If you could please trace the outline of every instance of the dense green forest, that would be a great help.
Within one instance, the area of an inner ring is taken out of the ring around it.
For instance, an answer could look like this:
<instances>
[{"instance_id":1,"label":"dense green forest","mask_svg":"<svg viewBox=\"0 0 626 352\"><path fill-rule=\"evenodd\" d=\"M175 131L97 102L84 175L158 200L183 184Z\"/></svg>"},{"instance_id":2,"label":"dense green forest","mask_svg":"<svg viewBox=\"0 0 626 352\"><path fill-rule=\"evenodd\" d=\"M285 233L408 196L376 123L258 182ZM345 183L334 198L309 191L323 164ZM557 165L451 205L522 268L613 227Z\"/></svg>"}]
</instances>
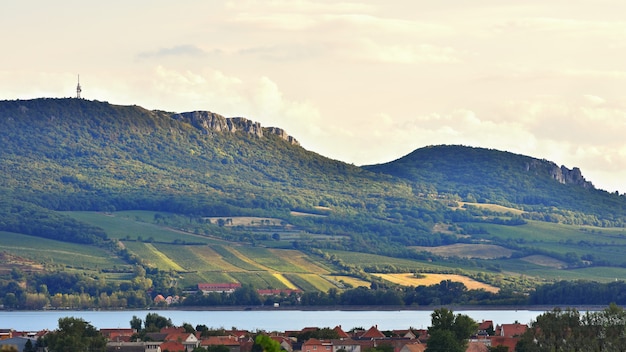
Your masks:
<instances>
[{"instance_id":1,"label":"dense green forest","mask_svg":"<svg viewBox=\"0 0 626 352\"><path fill-rule=\"evenodd\" d=\"M0 287L5 306L36 306L42 302L66 305L142 307L151 304L156 293L175 295L193 287L193 281L240 281L261 288L281 286L281 281L270 276L286 270L285 279L306 291L302 300L311 303L349 304L353 301L427 305L438 303L375 278L374 273L430 272L459 273L505 290L494 297L480 293L455 297L458 303L521 302L544 303L554 299L547 286L532 297L536 285L556 283L562 277L574 280L594 278L596 287L626 275L623 252L626 247L626 196L595 189L577 169L558 168L553 162L499 151L459 146L436 146L423 148L388 164L359 167L340 162L308 151L272 128L263 128L245 119L228 119L212 113L174 113L79 99L37 99L0 102L0 227L0 235L6 260L0 268ZM362 299L362 288L349 287L331 278L322 284L304 276L303 264L281 264L270 259L276 252L261 252L258 247L300 252L319 275L338 274L372 284L376 287ZM184 257L203 252L201 259L216 253L233 268L234 274L201 273L202 267ZM79 253L76 243L96 254L78 263L56 253ZM24 245L29 235L54 248L50 253ZM221 247L248 246L249 263ZM200 304L234 304L220 297L196 297ZM124 212L135 212L133 222L115 223ZM592 293L606 301L620 299L613 289L610 294ZM489 251L473 257L456 249ZM87 212L107 215L107 221L90 217ZM264 278L252 273L260 268L269 272ZM338 294L327 293L328 284L340 290ZM144 230L130 229L140 222ZM526 302L518 294L530 295ZM247 225L236 222L251 219Z\"/></svg>"}]
</instances>

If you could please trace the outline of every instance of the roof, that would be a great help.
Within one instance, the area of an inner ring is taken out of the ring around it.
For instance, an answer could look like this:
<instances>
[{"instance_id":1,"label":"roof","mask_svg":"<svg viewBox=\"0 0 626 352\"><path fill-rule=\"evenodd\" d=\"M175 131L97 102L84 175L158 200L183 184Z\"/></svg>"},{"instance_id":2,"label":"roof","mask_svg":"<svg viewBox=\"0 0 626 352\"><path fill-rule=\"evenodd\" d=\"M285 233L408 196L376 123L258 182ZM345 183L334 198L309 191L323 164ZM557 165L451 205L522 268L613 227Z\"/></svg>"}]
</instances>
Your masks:
<instances>
[{"instance_id":1,"label":"roof","mask_svg":"<svg viewBox=\"0 0 626 352\"><path fill-rule=\"evenodd\" d=\"M490 350L489 349L484 343L478 342L469 342L468 345L467 349L466 347L466 352L487 352Z\"/></svg>"},{"instance_id":2,"label":"roof","mask_svg":"<svg viewBox=\"0 0 626 352\"><path fill-rule=\"evenodd\" d=\"M404 345L400 351L405 352L424 352L426 348L426 346L427 345L416 342L414 343L409 343Z\"/></svg>"},{"instance_id":3,"label":"roof","mask_svg":"<svg viewBox=\"0 0 626 352\"><path fill-rule=\"evenodd\" d=\"M360 334L359 338L371 338L375 339L384 338L386 337L383 333L378 330L377 326L372 326L371 328L361 335Z\"/></svg>"},{"instance_id":4,"label":"roof","mask_svg":"<svg viewBox=\"0 0 626 352\"><path fill-rule=\"evenodd\" d=\"M491 320L484 320L479 324L478 329L479 330L486 330L490 328L490 327L493 328L493 321Z\"/></svg>"},{"instance_id":5,"label":"roof","mask_svg":"<svg viewBox=\"0 0 626 352\"><path fill-rule=\"evenodd\" d=\"M498 336L492 336L494 337L490 337L492 347L503 346L509 347L509 351L514 351L517 343L519 340L519 338L506 337Z\"/></svg>"},{"instance_id":6,"label":"roof","mask_svg":"<svg viewBox=\"0 0 626 352\"><path fill-rule=\"evenodd\" d=\"M341 328L341 325L337 325L333 330L337 333L339 338L347 338L351 337Z\"/></svg>"},{"instance_id":7,"label":"roof","mask_svg":"<svg viewBox=\"0 0 626 352\"><path fill-rule=\"evenodd\" d=\"M528 329L528 325L517 323L513 323L515 324L503 324L500 326L500 330L498 334L496 335L498 335L506 337L510 337L521 336Z\"/></svg>"},{"instance_id":8,"label":"roof","mask_svg":"<svg viewBox=\"0 0 626 352\"><path fill-rule=\"evenodd\" d=\"M236 337L230 336L210 336L206 338L204 338L200 341L201 346L212 346L216 345L233 346L238 346L241 344L240 343Z\"/></svg>"},{"instance_id":9,"label":"roof","mask_svg":"<svg viewBox=\"0 0 626 352\"><path fill-rule=\"evenodd\" d=\"M176 341L167 341L169 342L165 342L160 345L161 351L163 351L167 350L171 352L184 352L185 348L183 344Z\"/></svg>"}]
</instances>

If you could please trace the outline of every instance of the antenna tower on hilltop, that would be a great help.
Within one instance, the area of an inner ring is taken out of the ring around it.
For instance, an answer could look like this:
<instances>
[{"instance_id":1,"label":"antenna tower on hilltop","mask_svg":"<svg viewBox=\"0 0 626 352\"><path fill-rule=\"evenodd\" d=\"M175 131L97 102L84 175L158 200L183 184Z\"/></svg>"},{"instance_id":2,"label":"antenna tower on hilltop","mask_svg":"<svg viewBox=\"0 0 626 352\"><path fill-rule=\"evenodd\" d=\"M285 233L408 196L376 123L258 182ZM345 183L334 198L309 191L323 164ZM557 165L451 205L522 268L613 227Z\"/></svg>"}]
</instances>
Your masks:
<instances>
[{"instance_id":1,"label":"antenna tower on hilltop","mask_svg":"<svg viewBox=\"0 0 626 352\"><path fill-rule=\"evenodd\" d=\"M81 94L82 90L80 84L80 75L78 75L78 82L76 90L76 97L77 99L81 99Z\"/></svg>"}]
</instances>

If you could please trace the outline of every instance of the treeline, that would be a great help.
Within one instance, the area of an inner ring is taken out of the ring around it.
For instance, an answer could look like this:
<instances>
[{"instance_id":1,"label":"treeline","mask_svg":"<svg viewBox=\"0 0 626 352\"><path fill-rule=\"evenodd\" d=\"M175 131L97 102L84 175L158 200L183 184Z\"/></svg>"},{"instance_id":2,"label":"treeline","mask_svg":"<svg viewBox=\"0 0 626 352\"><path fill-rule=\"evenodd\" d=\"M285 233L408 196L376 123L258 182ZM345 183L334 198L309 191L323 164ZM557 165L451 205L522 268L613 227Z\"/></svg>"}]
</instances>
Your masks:
<instances>
[{"instance_id":1,"label":"treeline","mask_svg":"<svg viewBox=\"0 0 626 352\"><path fill-rule=\"evenodd\" d=\"M528 296L528 304L545 305L603 305L610 301L620 305L626 305L626 282L622 281L617 281L606 283L601 283L589 281L563 281L565 280L550 284L546 284L539 286Z\"/></svg>"},{"instance_id":2,"label":"treeline","mask_svg":"<svg viewBox=\"0 0 626 352\"><path fill-rule=\"evenodd\" d=\"M557 308L538 316L531 326L521 337L516 346L516 352L586 351L623 351L626 344L626 311L612 302L609 307L597 312L588 312L582 315L575 309L568 308L564 310Z\"/></svg>"},{"instance_id":3,"label":"treeline","mask_svg":"<svg viewBox=\"0 0 626 352\"><path fill-rule=\"evenodd\" d=\"M14 232L34 236L75 243L86 244L101 244L108 240L106 233L100 228L78 221L74 219L27 202L9 198L0 194L0 231Z\"/></svg>"},{"instance_id":4,"label":"treeline","mask_svg":"<svg viewBox=\"0 0 626 352\"><path fill-rule=\"evenodd\" d=\"M153 305L152 291L154 290L166 295L174 295L179 294L180 290L172 287L169 283L171 278L165 273L152 268L148 273L142 266L136 265L132 274L132 279L123 282L107 281L102 278L79 274L60 272L23 273L15 269L10 273L10 277L0 281L0 304L9 309L15 309L36 310L45 308L66 309L77 309L100 308L106 309L121 308L145 308Z\"/></svg>"}]
</instances>

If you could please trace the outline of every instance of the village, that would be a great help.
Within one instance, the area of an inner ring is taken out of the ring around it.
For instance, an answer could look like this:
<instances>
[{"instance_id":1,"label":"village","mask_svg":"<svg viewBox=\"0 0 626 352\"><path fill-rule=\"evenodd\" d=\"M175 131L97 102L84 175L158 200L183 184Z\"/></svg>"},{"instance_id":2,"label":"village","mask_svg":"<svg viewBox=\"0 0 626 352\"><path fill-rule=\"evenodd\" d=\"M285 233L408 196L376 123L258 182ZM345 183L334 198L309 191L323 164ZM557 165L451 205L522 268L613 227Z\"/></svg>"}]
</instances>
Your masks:
<instances>
[{"instance_id":1,"label":"village","mask_svg":"<svg viewBox=\"0 0 626 352\"><path fill-rule=\"evenodd\" d=\"M263 334L280 344L282 350L289 352L365 352L369 351L422 352L426 349L429 336L427 330L410 328L403 330L380 331L376 325L366 329L353 329L346 332L340 325L333 328L308 327L297 331L274 332L237 330L203 331L191 331L184 327L166 327L157 332L146 333L143 341L136 341L138 330L131 328L100 328L100 333L107 339L106 352L192 352L200 347L207 351L234 352L252 352L256 335ZM528 325L517 323L494 325L493 321L486 320L479 323L479 327L468 343L467 352L486 352L491 347L502 346L513 352L520 335L526 331ZM0 350L5 351L4 347L15 346L14 351L36 351L33 346L50 331L46 330L33 332L27 331L17 331L5 328L0 330ZM301 339L307 336L314 336L319 332L326 330L338 338L312 338Z\"/></svg>"}]
</instances>

